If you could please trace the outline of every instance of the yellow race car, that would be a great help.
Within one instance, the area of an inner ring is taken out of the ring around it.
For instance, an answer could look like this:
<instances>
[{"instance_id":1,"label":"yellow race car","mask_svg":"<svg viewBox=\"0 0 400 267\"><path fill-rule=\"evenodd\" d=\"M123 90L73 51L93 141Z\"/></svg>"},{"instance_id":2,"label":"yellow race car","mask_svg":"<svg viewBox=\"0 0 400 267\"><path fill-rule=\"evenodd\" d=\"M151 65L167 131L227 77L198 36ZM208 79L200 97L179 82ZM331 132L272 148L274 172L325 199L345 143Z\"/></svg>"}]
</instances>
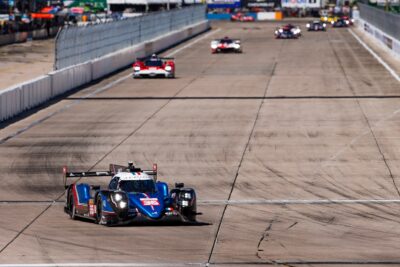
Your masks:
<instances>
[{"instance_id":1,"label":"yellow race car","mask_svg":"<svg viewBox=\"0 0 400 267\"><path fill-rule=\"evenodd\" d=\"M338 16L334 16L331 15L327 16L321 16L320 18L321 22L325 22L329 23L336 22L339 18Z\"/></svg>"}]
</instances>

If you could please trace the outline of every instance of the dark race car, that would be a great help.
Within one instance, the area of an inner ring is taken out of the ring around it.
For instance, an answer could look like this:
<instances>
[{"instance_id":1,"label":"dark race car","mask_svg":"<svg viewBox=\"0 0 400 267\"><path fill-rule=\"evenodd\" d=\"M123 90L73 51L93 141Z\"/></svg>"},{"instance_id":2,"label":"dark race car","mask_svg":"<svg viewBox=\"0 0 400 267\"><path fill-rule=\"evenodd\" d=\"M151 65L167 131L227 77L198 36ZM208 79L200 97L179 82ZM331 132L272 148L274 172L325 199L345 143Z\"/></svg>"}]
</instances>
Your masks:
<instances>
[{"instance_id":1,"label":"dark race car","mask_svg":"<svg viewBox=\"0 0 400 267\"><path fill-rule=\"evenodd\" d=\"M327 27L326 23L319 21L312 21L306 24L306 26L308 31L326 31L326 25Z\"/></svg>"},{"instance_id":2,"label":"dark race car","mask_svg":"<svg viewBox=\"0 0 400 267\"><path fill-rule=\"evenodd\" d=\"M212 41L210 47L211 45L211 51L213 54L216 53L232 52L235 53L242 53L242 48L241 43L239 39L232 39L228 37L226 37L222 39L217 39Z\"/></svg>"},{"instance_id":3,"label":"dark race car","mask_svg":"<svg viewBox=\"0 0 400 267\"><path fill-rule=\"evenodd\" d=\"M296 39L301 36L301 29L297 26L295 26L291 24L287 24L275 30L275 37L278 39Z\"/></svg>"},{"instance_id":4,"label":"dark race car","mask_svg":"<svg viewBox=\"0 0 400 267\"><path fill-rule=\"evenodd\" d=\"M196 202L196 194L194 189L190 188L184 188L184 183L176 183L174 188L169 191L167 183L157 181L157 165L153 164L153 170L144 170L137 168L130 162L127 167L111 164L110 171L68 172L64 166L64 182L66 190L66 201L64 210L73 220L79 217L92 220L99 224L107 225L124 224L138 220L142 221L150 220L155 221L167 218L176 218L184 222L195 222L197 213ZM87 183L73 183L67 186L67 179L72 178L78 178L78 182L81 177L110 177L111 179L108 186L104 189L97 185L91 185Z\"/></svg>"},{"instance_id":5,"label":"dark race car","mask_svg":"<svg viewBox=\"0 0 400 267\"><path fill-rule=\"evenodd\" d=\"M154 54L150 57L137 59L133 66L133 78L152 77L156 77L175 78L175 63L173 58L165 58L159 57Z\"/></svg>"},{"instance_id":6,"label":"dark race car","mask_svg":"<svg viewBox=\"0 0 400 267\"><path fill-rule=\"evenodd\" d=\"M344 27L348 27L350 22L347 20L345 20L341 18L339 19L331 22L333 28L334 27L339 28Z\"/></svg>"}]
</instances>

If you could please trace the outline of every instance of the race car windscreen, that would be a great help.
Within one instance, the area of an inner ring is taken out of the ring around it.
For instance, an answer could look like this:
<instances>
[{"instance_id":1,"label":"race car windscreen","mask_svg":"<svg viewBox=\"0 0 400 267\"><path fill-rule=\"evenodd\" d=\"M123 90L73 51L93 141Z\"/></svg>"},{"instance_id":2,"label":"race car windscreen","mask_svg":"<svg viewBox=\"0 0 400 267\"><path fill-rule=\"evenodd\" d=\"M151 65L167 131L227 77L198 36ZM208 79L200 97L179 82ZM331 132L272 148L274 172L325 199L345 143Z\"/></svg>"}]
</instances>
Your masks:
<instances>
[{"instance_id":1,"label":"race car windscreen","mask_svg":"<svg viewBox=\"0 0 400 267\"><path fill-rule=\"evenodd\" d=\"M126 192L133 193L153 193L156 191L156 187L154 181L149 179L150 180L135 180L123 181L125 180L120 181L119 186L120 189Z\"/></svg>"},{"instance_id":2,"label":"race car windscreen","mask_svg":"<svg viewBox=\"0 0 400 267\"><path fill-rule=\"evenodd\" d=\"M234 41L230 40L221 40L221 43L226 44L230 44Z\"/></svg>"},{"instance_id":3,"label":"race car windscreen","mask_svg":"<svg viewBox=\"0 0 400 267\"><path fill-rule=\"evenodd\" d=\"M151 67L162 67L163 63L163 61L161 60L146 60L145 63L146 66Z\"/></svg>"}]
</instances>

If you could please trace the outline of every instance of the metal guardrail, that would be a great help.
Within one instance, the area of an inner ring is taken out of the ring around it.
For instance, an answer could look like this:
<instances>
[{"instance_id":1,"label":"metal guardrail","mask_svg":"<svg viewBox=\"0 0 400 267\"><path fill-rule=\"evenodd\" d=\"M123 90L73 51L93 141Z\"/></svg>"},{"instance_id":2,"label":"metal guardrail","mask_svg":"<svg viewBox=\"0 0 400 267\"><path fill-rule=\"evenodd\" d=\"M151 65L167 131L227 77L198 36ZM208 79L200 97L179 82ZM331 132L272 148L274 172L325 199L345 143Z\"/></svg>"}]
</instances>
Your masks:
<instances>
[{"instance_id":1,"label":"metal guardrail","mask_svg":"<svg viewBox=\"0 0 400 267\"><path fill-rule=\"evenodd\" d=\"M61 30L58 35L56 41L55 69L60 69L98 58L117 51L152 39L156 37L194 24L205 20L205 15L206 5L197 5L181 9L176 9L168 11L151 13L138 17L131 18L124 20L92 25L88 25L83 27L73 26L66 27Z\"/></svg>"},{"instance_id":2,"label":"metal guardrail","mask_svg":"<svg viewBox=\"0 0 400 267\"><path fill-rule=\"evenodd\" d=\"M360 16L362 19L378 28L387 34L400 41L400 15L384 11L374 7L369 6L364 4L358 3L360 11Z\"/></svg>"}]
</instances>

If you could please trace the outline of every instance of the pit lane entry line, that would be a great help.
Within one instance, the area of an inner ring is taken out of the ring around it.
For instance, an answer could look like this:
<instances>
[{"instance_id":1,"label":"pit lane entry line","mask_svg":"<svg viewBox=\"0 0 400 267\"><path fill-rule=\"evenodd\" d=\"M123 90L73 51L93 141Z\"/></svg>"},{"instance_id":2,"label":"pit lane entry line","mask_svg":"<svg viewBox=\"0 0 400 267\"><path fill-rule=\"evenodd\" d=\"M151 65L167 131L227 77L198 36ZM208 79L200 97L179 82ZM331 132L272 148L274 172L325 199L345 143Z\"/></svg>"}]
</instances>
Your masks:
<instances>
[{"instance_id":1,"label":"pit lane entry line","mask_svg":"<svg viewBox=\"0 0 400 267\"><path fill-rule=\"evenodd\" d=\"M359 43L374 57L378 60L378 62L382 64L387 71L399 82L400 82L400 78L398 74L380 57L364 42L350 29L348 29L348 30Z\"/></svg>"}]
</instances>

